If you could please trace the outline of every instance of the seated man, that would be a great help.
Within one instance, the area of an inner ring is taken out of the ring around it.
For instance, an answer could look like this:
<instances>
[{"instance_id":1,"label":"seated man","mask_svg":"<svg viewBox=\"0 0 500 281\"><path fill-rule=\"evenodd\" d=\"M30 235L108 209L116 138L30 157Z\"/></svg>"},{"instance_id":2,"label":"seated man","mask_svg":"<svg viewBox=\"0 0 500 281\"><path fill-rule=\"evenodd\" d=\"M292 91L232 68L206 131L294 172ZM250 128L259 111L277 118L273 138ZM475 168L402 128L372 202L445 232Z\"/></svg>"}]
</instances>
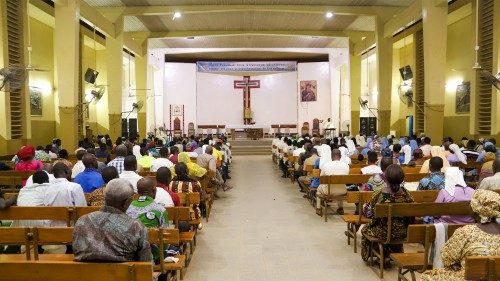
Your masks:
<instances>
[{"instance_id":1,"label":"seated man","mask_svg":"<svg viewBox=\"0 0 500 281\"><path fill-rule=\"evenodd\" d=\"M27 185L21 189L20 189L17 201L17 206L24 206L28 207L39 206L44 206L44 200L46 191L49 186L49 177L45 171L38 171L33 174L32 181L33 182L31 185ZM45 226L46 220L18 220L13 222L12 226L21 227L19 226L28 227Z\"/></svg>"},{"instance_id":2,"label":"seated man","mask_svg":"<svg viewBox=\"0 0 500 281\"><path fill-rule=\"evenodd\" d=\"M77 175L74 180L74 181L82 186L84 193L90 193L104 185L104 181L101 174L97 170L97 160L94 154L88 153L83 156L82 161L85 167L85 170Z\"/></svg>"},{"instance_id":3,"label":"seated man","mask_svg":"<svg viewBox=\"0 0 500 281\"><path fill-rule=\"evenodd\" d=\"M137 161L135 157L136 156L131 155L124 158L123 167L124 170L119 175L120 179L124 179L131 183L134 189L134 192L137 192L137 183L142 177L136 173L137 167Z\"/></svg>"},{"instance_id":4,"label":"seated man","mask_svg":"<svg viewBox=\"0 0 500 281\"><path fill-rule=\"evenodd\" d=\"M349 175L349 165L341 161L340 160L341 156L341 152L337 149L333 149L331 153L331 157L332 161L325 161L326 163L321 166L321 171L320 176L343 175ZM327 215L325 214L321 214L321 201L319 197L333 195L333 196L346 194L347 192L346 186L343 184L334 184L330 185L330 189L328 189L328 185L324 184L320 184L317 189L316 196L316 210L319 215ZM342 200L338 200L338 206L337 213L341 215L344 213L343 208L343 204Z\"/></svg>"},{"instance_id":5,"label":"seated man","mask_svg":"<svg viewBox=\"0 0 500 281\"><path fill-rule=\"evenodd\" d=\"M303 162L303 166L304 168L310 165L314 166L315 163L317 159L319 159L318 153L316 149L315 148L311 148L309 152L310 153L310 157L306 158ZM307 192L309 186L311 185L312 177L311 173L307 174L309 175L301 176L298 178L298 182L302 190Z\"/></svg>"},{"instance_id":6,"label":"seated man","mask_svg":"<svg viewBox=\"0 0 500 281\"><path fill-rule=\"evenodd\" d=\"M139 180L137 186L139 198L132 201L126 212L127 215L131 217L140 221L144 226L149 227L155 228L164 227L168 227L169 222L168 215L165 208L162 204L155 202L154 198L155 198L157 191L151 178L147 177Z\"/></svg>"},{"instance_id":7,"label":"seated man","mask_svg":"<svg viewBox=\"0 0 500 281\"><path fill-rule=\"evenodd\" d=\"M150 169L151 172L157 172L157 170L161 167L165 167L169 168L169 169L173 167L174 165L168 158L169 155L168 148L163 147L159 149L159 157L152 161Z\"/></svg>"},{"instance_id":8,"label":"seated man","mask_svg":"<svg viewBox=\"0 0 500 281\"><path fill-rule=\"evenodd\" d=\"M177 193L173 192L169 189L169 185L172 177L170 169L166 167L162 167L157 170L156 175L156 184L157 192L155 197L155 201L162 204L166 207L180 206L180 199Z\"/></svg>"},{"instance_id":9,"label":"seated man","mask_svg":"<svg viewBox=\"0 0 500 281\"><path fill-rule=\"evenodd\" d=\"M50 184L45 193L44 200L44 205L47 206L76 207L86 207L87 203L85 197L82 187L78 184L70 181L72 171L63 163L59 162L54 165L53 169L54 175L56 179ZM52 221L49 226L53 227L57 226L66 227L66 221Z\"/></svg>"},{"instance_id":10,"label":"seated man","mask_svg":"<svg viewBox=\"0 0 500 281\"><path fill-rule=\"evenodd\" d=\"M479 189L485 189L496 190L500 189L500 158L497 158L493 163L492 167L493 169L494 174L493 176L484 178L481 182L479 186Z\"/></svg>"},{"instance_id":11,"label":"seated man","mask_svg":"<svg viewBox=\"0 0 500 281\"><path fill-rule=\"evenodd\" d=\"M439 157L432 157L429 161L429 165L430 173L429 175L421 179L417 188L417 190L440 190L444 188L445 184L445 175L441 170L443 166L443 159Z\"/></svg>"},{"instance_id":12,"label":"seated man","mask_svg":"<svg viewBox=\"0 0 500 281\"><path fill-rule=\"evenodd\" d=\"M368 165L362 168L361 171L362 174L366 174L370 175L377 174L383 173L382 172L381 168L377 165L378 158L378 154L374 151L370 150L367 154L368 161Z\"/></svg>"},{"instance_id":13,"label":"seated man","mask_svg":"<svg viewBox=\"0 0 500 281\"><path fill-rule=\"evenodd\" d=\"M84 155L88 153L87 152L86 150L78 150L76 153L76 157L78 161L75 164L72 169L72 173L71 178L74 179L77 175L85 170L85 167L82 161Z\"/></svg>"},{"instance_id":14,"label":"seated man","mask_svg":"<svg viewBox=\"0 0 500 281\"><path fill-rule=\"evenodd\" d=\"M79 218L74 227L73 238L73 250L76 261L104 261L113 262L136 261L152 261L152 255L148 237L147 229L138 221L126 215L125 213L133 199L134 193L133 187L128 181L121 179L115 179L110 181L106 187L105 200L105 205L100 211L94 212L83 216Z\"/></svg>"},{"instance_id":15,"label":"seated man","mask_svg":"<svg viewBox=\"0 0 500 281\"><path fill-rule=\"evenodd\" d=\"M117 145L115 149L116 157L116 158L110 161L107 165L108 166L112 166L116 168L118 172L118 174L121 174L123 172L124 168L124 160L128 153L127 147L125 145L119 144L121 145Z\"/></svg>"},{"instance_id":16,"label":"seated man","mask_svg":"<svg viewBox=\"0 0 500 281\"><path fill-rule=\"evenodd\" d=\"M147 147L144 147L140 149L141 158L139 159L137 159L137 163L140 171L141 171L145 168L150 168L152 164L152 163L155 159L155 158L149 155L149 152Z\"/></svg>"}]
</instances>

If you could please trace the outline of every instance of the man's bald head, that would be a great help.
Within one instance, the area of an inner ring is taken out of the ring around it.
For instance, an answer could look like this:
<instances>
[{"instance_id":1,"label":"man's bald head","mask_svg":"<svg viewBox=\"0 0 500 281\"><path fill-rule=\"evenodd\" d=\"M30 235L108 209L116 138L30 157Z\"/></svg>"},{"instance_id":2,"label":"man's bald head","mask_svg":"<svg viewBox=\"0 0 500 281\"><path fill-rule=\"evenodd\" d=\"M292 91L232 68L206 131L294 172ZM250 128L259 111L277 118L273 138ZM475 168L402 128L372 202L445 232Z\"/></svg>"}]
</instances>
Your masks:
<instances>
[{"instance_id":1,"label":"man's bald head","mask_svg":"<svg viewBox=\"0 0 500 281\"><path fill-rule=\"evenodd\" d=\"M148 196L154 198L156 193L156 191L155 184L153 179L149 177L143 177L145 178L141 178L137 183L137 186L138 194L142 196Z\"/></svg>"},{"instance_id":2,"label":"man's bald head","mask_svg":"<svg viewBox=\"0 0 500 281\"><path fill-rule=\"evenodd\" d=\"M87 153L83 156L82 161L83 165L84 163L85 168L91 168L96 169L97 167L97 160L95 155L90 153Z\"/></svg>"},{"instance_id":3,"label":"man's bald head","mask_svg":"<svg viewBox=\"0 0 500 281\"><path fill-rule=\"evenodd\" d=\"M338 149L333 149L331 153L332 157L332 160L340 160L341 156L341 151Z\"/></svg>"},{"instance_id":4,"label":"man's bald head","mask_svg":"<svg viewBox=\"0 0 500 281\"><path fill-rule=\"evenodd\" d=\"M126 157L128 155L128 151L126 146L124 145L118 145L115 149L116 156L121 157Z\"/></svg>"}]
</instances>

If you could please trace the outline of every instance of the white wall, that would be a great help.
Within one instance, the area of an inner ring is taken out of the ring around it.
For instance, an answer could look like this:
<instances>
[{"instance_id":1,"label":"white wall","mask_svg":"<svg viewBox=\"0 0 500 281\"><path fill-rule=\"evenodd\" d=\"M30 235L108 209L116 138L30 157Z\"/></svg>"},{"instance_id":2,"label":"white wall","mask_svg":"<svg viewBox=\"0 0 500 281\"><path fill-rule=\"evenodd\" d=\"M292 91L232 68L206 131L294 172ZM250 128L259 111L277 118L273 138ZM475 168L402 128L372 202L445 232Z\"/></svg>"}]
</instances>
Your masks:
<instances>
[{"instance_id":1,"label":"white wall","mask_svg":"<svg viewBox=\"0 0 500 281\"><path fill-rule=\"evenodd\" d=\"M317 62L313 63L298 63L298 79L296 92L300 92L300 81L309 80L317 80L317 101L313 102L301 102L298 93L296 99L298 103L298 128L301 129L303 122L309 122L310 129L312 129L312 123L314 118L317 118L326 122L326 119L332 117L331 110L331 101L332 103L331 95L330 72L330 62ZM322 128L321 124L319 128Z\"/></svg>"},{"instance_id":2,"label":"white wall","mask_svg":"<svg viewBox=\"0 0 500 281\"><path fill-rule=\"evenodd\" d=\"M206 73L199 72L197 75L197 120L199 125L239 125L243 124L243 89L234 89L234 80L243 80L243 76ZM297 83L297 72L287 72L263 75L251 76L251 80L260 80L260 88L251 88L251 106L254 116L253 121L257 124L265 125L276 124L296 124L297 120L296 102L297 92L295 86Z\"/></svg>"},{"instance_id":3,"label":"white wall","mask_svg":"<svg viewBox=\"0 0 500 281\"><path fill-rule=\"evenodd\" d=\"M169 128L170 116L170 104L179 104L184 105L184 132L187 132L188 123L191 122L197 124L196 119L196 64L192 63L165 63L164 98L163 109L159 111L162 115L167 128Z\"/></svg>"}]
</instances>

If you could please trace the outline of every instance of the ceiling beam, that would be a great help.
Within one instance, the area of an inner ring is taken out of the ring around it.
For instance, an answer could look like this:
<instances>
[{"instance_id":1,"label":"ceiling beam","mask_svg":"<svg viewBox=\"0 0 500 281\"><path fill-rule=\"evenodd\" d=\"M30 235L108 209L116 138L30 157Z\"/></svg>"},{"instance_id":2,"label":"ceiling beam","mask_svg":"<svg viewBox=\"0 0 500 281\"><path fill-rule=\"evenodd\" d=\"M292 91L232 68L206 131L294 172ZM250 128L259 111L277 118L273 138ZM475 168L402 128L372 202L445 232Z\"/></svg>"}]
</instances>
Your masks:
<instances>
[{"instance_id":1,"label":"ceiling beam","mask_svg":"<svg viewBox=\"0 0 500 281\"><path fill-rule=\"evenodd\" d=\"M275 12L319 14L323 15L327 12L331 12L338 15L351 15L380 16L388 20L403 10L405 7L381 6L337 6L315 5L183 5L175 6L163 5L161 6L138 6L116 7L100 7L98 8L103 14L116 13L115 11L121 11L124 16L149 16L172 15L176 12L180 12L183 14L216 13L239 12Z\"/></svg>"},{"instance_id":2,"label":"ceiling beam","mask_svg":"<svg viewBox=\"0 0 500 281\"><path fill-rule=\"evenodd\" d=\"M422 1L414 1L411 5L385 24L384 27L384 36L385 38L393 36L396 33L403 29L410 24L415 22L422 18Z\"/></svg>"},{"instance_id":3,"label":"ceiling beam","mask_svg":"<svg viewBox=\"0 0 500 281\"><path fill-rule=\"evenodd\" d=\"M176 38L189 37L212 36L224 36L247 35L273 35L296 36L307 36L330 37L348 37L352 36L356 37L367 36L374 33L370 31L332 31L310 30L207 30L205 31L177 31L155 32L127 32L132 37L139 36L139 37L143 36L147 33L149 38Z\"/></svg>"},{"instance_id":4,"label":"ceiling beam","mask_svg":"<svg viewBox=\"0 0 500 281\"><path fill-rule=\"evenodd\" d=\"M80 13L81 17L87 20L97 27L96 28L101 30L107 36L116 37L114 24L106 18L94 8L89 5L84 1L80 1Z\"/></svg>"}]
</instances>

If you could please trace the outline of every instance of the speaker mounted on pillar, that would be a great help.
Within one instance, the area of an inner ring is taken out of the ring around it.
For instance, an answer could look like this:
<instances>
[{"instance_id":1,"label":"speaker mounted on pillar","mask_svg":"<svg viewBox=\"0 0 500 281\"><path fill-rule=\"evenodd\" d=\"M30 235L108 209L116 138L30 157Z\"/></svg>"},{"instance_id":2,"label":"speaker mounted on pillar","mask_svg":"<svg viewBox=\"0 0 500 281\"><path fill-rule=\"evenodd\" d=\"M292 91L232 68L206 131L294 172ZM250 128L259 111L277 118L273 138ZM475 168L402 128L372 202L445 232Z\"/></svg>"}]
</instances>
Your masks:
<instances>
[{"instance_id":1,"label":"speaker mounted on pillar","mask_svg":"<svg viewBox=\"0 0 500 281\"><path fill-rule=\"evenodd\" d=\"M89 68L86 71L84 79L87 83L94 84L95 84L95 82L99 73L99 72L93 69Z\"/></svg>"}]
</instances>

